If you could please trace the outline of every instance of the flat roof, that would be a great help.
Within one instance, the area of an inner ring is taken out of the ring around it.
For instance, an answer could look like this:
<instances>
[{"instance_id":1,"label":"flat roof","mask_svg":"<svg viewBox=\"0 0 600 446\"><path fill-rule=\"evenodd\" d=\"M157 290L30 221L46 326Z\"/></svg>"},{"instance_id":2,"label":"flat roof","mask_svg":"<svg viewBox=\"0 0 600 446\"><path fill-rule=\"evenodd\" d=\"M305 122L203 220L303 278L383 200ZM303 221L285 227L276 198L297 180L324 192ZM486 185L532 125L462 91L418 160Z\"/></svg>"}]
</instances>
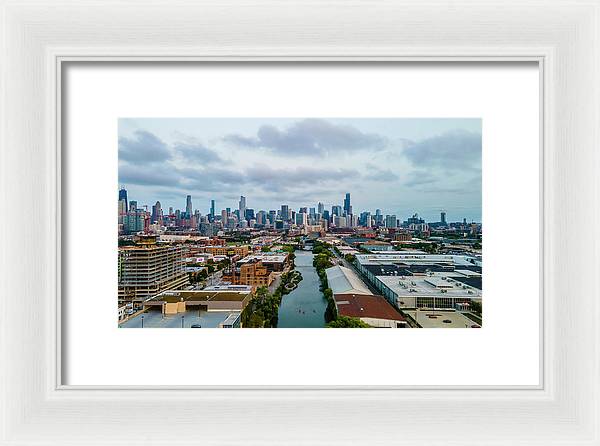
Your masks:
<instances>
[{"instance_id":1,"label":"flat roof","mask_svg":"<svg viewBox=\"0 0 600 446\"><path fill-rule=\"evenodd\" d=\"M400 314L381 296L375 295L353 294L335 294L334 296L339 315L360 318L369 318L403 321L406 319Z\"/></svg>"},{"instance_id":2,"label":"flat roof","mask_svg":"<svg viewBox=\"0 0 600 446\"><path fill-rule=\"evenodd\" d=\"M186 302L193 301L242 301L248 297L251 293L248 291L222 291L218 290L210 291L203 290L199 291L193 290L169 290L162 293L144 302L146 303L157 302L162 302L173 303L182 301Z\"/></svg>"},{"instance_id":3,"label":"flat roof","mask_svg":"<svg viewBox=\"0 0 600 446\"><path fill-rule=\"evenodd\" d=\"M269 253L251 254L238 261L238 263L247 263L255 259L263 262L264 263L284 263L288 257L288 253L270 252Z\"/></svg>"},{"instance_id":4,"label":"flat roof","mask_svg":"<svg viewBox=\"0 0 600 446\"><path fill-rule=\"evenodd\" d=\"M431 277L425 277L424 282L429 284L439 289L448 289L453 287L453 285L446 280L440 277L436 277L435 276Z\"/></svg>"},{"instance_id":5,"label":"flat roof","mask_svg":"<svg viewBox=\"0 0 600 446\"><path fill-rule=\"evenodd\" d=\"M189 328L193 325L199 325L203 328L219 328L222 323L233 317L239 317L240 312L222 311L203 311L189 310L185 312L169 315L163 314L159 311L150 311L136 316L118 325L121 328L142 328L142 315L143 317L143 328L181 328L183 315L183 328Z\"/></svg>"},{"instance_id":6,"label":"flat roof","mask_svg":"<svg viewBox=\"0 0 600 446\"><path fill-rule=\"evenodd\" d=\"M364 266L371 264L390 264L400 262L409 265L439 265L448 264L453 266L458 269L465 269L472 270L471 267L481 267L483 262L471 256L465 255L435 254L424 254L413 252L384 251L373 254L362 254L356 255L357 262Z\"/></svg>"},{"instance_id":7,"label":"flat roof","mask_svg":"<svg viewBox=\"0 0 600 446\"><path fill-rule=\"evenodd\" d=\"M480 328L480 325L476 322L470 319L461 313L456 311L432 310L417 309L419 310L403 310L410 316L423 328Z\"/></svg>"},{"instance_id":8,"label":"flat roof","mask_svg":"<svg viewBox=\"0 0 600 446\"><path fill-rule=\"evenodd\" d=\"M222 285L215 285L204 288L202 291L208 292L209 291L227 291L244 292L251 293L253 288L251 285L235 285L229 284L225 285L221 284Z\"/></svg>"},{"instance_id":9,"label":"flat roof","mask_svg":"<svg viewBox=\"0 0 600 446\"><path fill-rule=\"evenodd\" d=\"M482 296L481 290L464 284L453 277L446 281L439 277L425 276L376 276L376 278L399 297L442 297L453 298L462 297L470 299L476 298ZM436 281L441 281L447 283L450 287L444 288L434 285L430 282L439 283Z\"/></svg>"}]
</instances>

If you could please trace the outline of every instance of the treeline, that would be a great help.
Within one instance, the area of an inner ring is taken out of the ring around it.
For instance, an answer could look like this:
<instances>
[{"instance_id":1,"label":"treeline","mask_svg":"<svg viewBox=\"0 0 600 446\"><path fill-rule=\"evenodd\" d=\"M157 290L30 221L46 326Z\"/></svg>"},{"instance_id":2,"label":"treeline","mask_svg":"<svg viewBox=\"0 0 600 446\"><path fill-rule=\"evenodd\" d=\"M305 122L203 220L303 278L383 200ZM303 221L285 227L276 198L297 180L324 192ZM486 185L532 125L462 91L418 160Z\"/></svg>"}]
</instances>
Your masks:
<instances>
[{"instance_id":1,"label":"treeline","mask_svg":"<svg viewBox=\"0 0 600 446\"><path fill-rule=\"evenodd\" d=\"M281 277L281 282L275 291L271 294L266 287L259 287L256 291L255 295L243 311L241 317L242 327L247 328L276 328L278 323L278 311L283 295L287 294L292 291L295 287L285 288L289 284L297 285L302 279L302 275L298 272L293 271L288 273L283 273Z\"/></svg>"},{"instance_id":2,"label":"treeline","mask_svg":"<svg viewBox=\"0 0 600 446\"><path fill-rule=\"evenodd\" d=\"M329 323L337 318L337 312L332 290L329 288L325 270L333 265L331 259L333 255L329 249L328 245L315 240L312 251L314 255L313 264L316 270L320 280L320 289L327 301L327 305L324 317L326 322Z\"/></svg>"}]
</instances>

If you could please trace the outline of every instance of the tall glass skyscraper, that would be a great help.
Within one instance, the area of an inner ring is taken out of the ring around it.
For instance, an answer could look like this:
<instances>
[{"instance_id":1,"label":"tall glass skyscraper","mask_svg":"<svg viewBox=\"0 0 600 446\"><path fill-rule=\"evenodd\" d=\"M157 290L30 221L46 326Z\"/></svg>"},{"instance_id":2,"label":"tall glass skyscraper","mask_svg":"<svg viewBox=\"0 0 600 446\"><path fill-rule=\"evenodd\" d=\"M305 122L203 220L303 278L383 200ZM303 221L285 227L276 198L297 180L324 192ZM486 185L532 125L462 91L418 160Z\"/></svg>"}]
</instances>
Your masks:
<instances>
[{"instance_id":1,"label":"tall glass skyscraper","mask_svg":"<svg viewBox=\"0 0 600 446\"><path fill-rule=\"evenodd\" d=\"M193 214L192 203L192 199L191 195L187 195L186 202L186 210L187 218L191 218L192 214Z\"/></svg>"},{"instance_id":2,"label":"tall glass skyscraper","mask_svg":"<svg viewBox=\"0 0 600 446\"><path fill-rule=\"evenodd\" d=\"M240 196L239 205L239 217L241 221L244 218L246 209L246 199L244 196Z\"/></svg>"},{"instance_id":3,"label":"tall glass skyscraper","mask_svg":"<svg viewBox=\"0 0 600 446\"><path fill-rule=\"evenodd\" d=\"M350 193L346 193L344 201L344 208L343 206L344 211L344 215L349 215L352 213L350 199Z\"/></svg>"},{"instance_id":4,"label":"tall glass skyscraper","mask_svg":"<svg viewBox=\"0 0 600 446\"><path fill-rule=\"evenodd\" d=\"M129 209L128 204L127 194L127 190L123 188L122 187L119 191L119 201L124 200L125 202L125 210Z\"/></svg>"}]
</instances>

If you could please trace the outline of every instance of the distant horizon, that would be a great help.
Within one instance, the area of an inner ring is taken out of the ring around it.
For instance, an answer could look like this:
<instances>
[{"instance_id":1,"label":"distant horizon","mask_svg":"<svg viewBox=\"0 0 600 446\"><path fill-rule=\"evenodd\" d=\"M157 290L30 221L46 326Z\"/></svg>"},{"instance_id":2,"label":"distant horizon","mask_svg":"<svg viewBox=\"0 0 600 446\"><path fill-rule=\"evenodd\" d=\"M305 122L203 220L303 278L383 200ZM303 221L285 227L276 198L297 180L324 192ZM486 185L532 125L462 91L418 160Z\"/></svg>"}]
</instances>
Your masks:
<instances>
[{"instance_id":1,"label":"distant horizon","mask_svg":"<svg viewBox=\"0 0 600 446\"><path fill-rule=\"evenodd\" d=\"M388 212L384 209L378 208L357 210L352 204L354 215L359 215L363 212L370 212L373 217L377 209L381 210L383 216L388 215L395 215L399 221L403 221L416 214L429 223L440 221L441 212L446 212L446 221L449 223L462 222L465 217L469 223L482 223L480 220L470 219L465 216L460 216L455 218L446 210L442 209L430 218L426 214L416 211L409 211L406 215L392 212ZM125 188L128 192L128 202L136 201L138 208L146 206L150 212L152 207L158 201L160 202L162 211L166 215L170 207L173 207L173 212L178 211L185 212L187 196L192 194L186 194L182 196L183 205L175 206L165 205L162 201L158 200L148 203L141 203L137 200L129 195L129 191ZM247 201L246 205L246 209L252 209L255 213L266 210L267 214L270 210L281 211L281 205L288 205L290 210L297 212L302 207L306 207L308 211L312 208L318 209L318 202L314 204L306 204L295 207L290 206L287 202L282 202L278 207L264 208L258 208L251 206L248 202L248 196L245 196ZM222 210L226 210L229 207L233 213L238 207L238 202L236 201L235 205L220 207L215 199L215 215L220 216ZM193 195L192 196L192 207L193 211L199 210L201 215L205 216L210 214L210 200L205 210L196 206ZM332 206L338 206L343 207L343 198L339 203L329 204L322 202L325 210L331 212Z\"/></svg>"},{"instance_id":2,"label":"distant horizon","mask_svg":"<svg viewBox=\"0 0 600 446\"><path fill-rule=\"evenodd\" d=\"M237 209L240 194L247 198L246 207L259 211L279 210L283 203L292 209L316 207L320 200L330 212L332 204L342 206L345 193L350 192L354 213L382 211L383 215L395 215L402 221L416 213L430 223L439 221L441 211L445 211L448 222L470 221L481 222L481 118L336 118L314 119L286 118L120 118L119 123L119 185L128 191L128 199L150 207L159 200L164 213L170 208L185 210L186 196L191 195L194 209L207 216L212 199L216 201L216 215L226 208Z\"/></svg>"}]
</instances>

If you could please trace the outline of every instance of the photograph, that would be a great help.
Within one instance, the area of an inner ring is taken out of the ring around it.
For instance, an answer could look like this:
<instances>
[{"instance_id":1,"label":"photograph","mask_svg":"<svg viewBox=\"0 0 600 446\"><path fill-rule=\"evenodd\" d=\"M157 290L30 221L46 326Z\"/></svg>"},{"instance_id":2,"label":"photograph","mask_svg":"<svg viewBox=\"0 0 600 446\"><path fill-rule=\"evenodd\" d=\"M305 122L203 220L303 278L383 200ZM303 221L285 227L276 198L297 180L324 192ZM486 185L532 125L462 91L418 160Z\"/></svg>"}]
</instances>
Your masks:
<instances>
[{"instance_id":1,"label":"photograph","mask_svg":"<svg viewBox=\"0 0 600 446\"><path fill-rule=\"evenodd\" d=\"M482 119L478 117L451 118L389 117L212 118L120 117L118 127L118 328L482 328Z\"/></svg>"}]
</instances>

